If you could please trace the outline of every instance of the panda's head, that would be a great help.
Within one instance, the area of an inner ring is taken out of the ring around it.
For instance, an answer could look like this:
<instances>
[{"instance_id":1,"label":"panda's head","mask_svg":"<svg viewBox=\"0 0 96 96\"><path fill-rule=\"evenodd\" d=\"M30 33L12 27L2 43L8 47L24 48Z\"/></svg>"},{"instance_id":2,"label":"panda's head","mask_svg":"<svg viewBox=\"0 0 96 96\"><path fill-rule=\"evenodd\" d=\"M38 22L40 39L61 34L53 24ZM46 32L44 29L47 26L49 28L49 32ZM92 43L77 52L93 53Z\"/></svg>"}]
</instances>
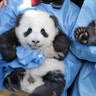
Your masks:
<instances>
[{"instance_id":1,"label":"panda's head","mask_svg":"<svg viewBox=\"0 0 96 96\"><path fill-rule=\"evenodd\" d=\"M50 43L51 45L55 37L58 33L57 22L56 18L54 16L50 16L48 13L40 11L34 10L28 10L30 11L26 11L24 14L17 16L21 18L17 19L17 21L15 29L16 35L20 43L20 44L29 49L40 49L50 46Z\"/></svg>"}]
</instances>

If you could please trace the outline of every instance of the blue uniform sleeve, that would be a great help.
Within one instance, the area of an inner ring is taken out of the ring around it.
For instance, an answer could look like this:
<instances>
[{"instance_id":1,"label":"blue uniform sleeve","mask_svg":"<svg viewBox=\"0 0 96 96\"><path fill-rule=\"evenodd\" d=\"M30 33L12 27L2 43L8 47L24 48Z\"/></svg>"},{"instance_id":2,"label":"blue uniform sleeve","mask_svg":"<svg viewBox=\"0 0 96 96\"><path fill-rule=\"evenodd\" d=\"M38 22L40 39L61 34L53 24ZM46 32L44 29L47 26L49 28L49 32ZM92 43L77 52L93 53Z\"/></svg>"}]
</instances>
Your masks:
<instances>
[{"instance_id":1,"label":"blue uniform sleeve","mask_svg":"<svg viewBox=\"0 0 96 96\"><path fill-rule=\"evenodd\" d=\"M17 11L16 7L18 5L19 6L17 2L16 4L16 0L15 0L12 2L11 3L12 0L8 0L8 5L3 7L1 11L0 12L0 33L1 35L4 31L5 32L11 28L15 25L16 14L18 14ZM15 4L16 6L12 6Z\"/></svg>"},{"instance_id":2,"label":"blue uniform sleeve","mask_svg":"<svg viewBox=\"0 0 96 96\"><path fill-rule=\"evenodd\" d=\"M76 23L75 28L81 26L86 27L92 20L96 19L96 1L95 0L89 1L90 0L85 0L85 1L82 7L80 12ZM75 37L74 39L74 32L73 30L72 41L71 50L73 53L74 54L79 58L85 60L91 61L92 62L96 62L96 47L94 46L88 46L78 43L78 41L76 41Z\"/></svg>"},{"instance_id":3,"label":"blue uniform sleeve","mask_svg":"<svg viewBox=\"0 0 96 96\"><path fill-rule=\"evenodd\" d=\"M96 90L95 92L96 88L96 66L94 62L96 62L96 46L89 46L83 45L77 42L73 36L73 42L71 47L71 51L79 58L84 60L88 60L86 61L84 61L80 71L77 77L72 90L71 96L96 96ZM80 12L76 23L75 28L79 26L83 26L86 27L92 20L96 19L96 0L84 0L84 2ZM74 32L73 33L74 35ZM90 62L91 61L93 62Z\"/></svg>"},{"instance_id":4,"label":"blue uniform sleeve","mask_svg":"<svg viewBox=\"0 0 96 96\"><path fill-rule=\"evenodd\" d=\"M96 96L96 90L95 92L96 88L96 71L94 69L94 63L90 62L83 62L83 66L81 68L80 72L77 77L74 84L72 91L71 96Z\"/></svg>"}]
</instances>

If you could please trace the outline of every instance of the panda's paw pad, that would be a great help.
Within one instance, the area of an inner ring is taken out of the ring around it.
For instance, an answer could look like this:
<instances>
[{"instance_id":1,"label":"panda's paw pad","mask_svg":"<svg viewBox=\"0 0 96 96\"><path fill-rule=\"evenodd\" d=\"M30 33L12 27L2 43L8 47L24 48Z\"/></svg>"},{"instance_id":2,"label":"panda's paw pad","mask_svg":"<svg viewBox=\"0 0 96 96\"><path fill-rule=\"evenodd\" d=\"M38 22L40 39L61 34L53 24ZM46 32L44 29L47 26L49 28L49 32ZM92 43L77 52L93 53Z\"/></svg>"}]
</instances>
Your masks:
<instances>
[{"instance_id":1,"label":"panda's paw pad","mask_svg":"<svg viewBox=\"0 0 96 96\"><path fill-rule=\"evenodd\" d=\"M74 35L77 41L78 41L83 44L87 44L88 42L89 35L86 29L82 27L78 27L75 31Z\"/></svg>"}]
</instances>

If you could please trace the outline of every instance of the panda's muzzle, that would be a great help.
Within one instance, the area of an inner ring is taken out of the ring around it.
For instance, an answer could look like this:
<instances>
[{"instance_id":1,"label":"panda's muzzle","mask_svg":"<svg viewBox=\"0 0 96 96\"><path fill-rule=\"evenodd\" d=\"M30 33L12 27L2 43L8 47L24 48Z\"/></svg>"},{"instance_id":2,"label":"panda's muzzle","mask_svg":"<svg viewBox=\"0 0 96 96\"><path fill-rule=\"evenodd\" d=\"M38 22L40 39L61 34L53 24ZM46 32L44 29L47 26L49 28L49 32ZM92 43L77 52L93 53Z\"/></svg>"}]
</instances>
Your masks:
<instances>
[{"instance_id":1,"label":"panda's muzzle","mask_svg":"<svg viewBox=\"0 0 96 96\"><path fill-rule=\"evenodd\" d=\"M27 43L27 45L28 45L30 49L38 49L43 46L43 44L41 45L35 44L31 44Z\"/></svg>"}]
</instances>

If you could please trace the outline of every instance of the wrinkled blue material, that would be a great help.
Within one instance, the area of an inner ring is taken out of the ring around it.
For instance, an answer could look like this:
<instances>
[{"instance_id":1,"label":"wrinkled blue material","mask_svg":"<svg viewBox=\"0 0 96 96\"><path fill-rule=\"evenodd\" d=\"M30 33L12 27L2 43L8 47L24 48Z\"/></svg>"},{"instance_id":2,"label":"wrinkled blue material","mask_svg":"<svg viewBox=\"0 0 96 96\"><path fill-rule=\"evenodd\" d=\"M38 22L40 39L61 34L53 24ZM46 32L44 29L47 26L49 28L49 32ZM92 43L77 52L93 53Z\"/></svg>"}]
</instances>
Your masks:
<instances>
[{"instance_id":1,"label":"wrinkled blue material","mask_svg":"<svg viewBox=\"0 0 96 96\"><path fill-rule=\"evenodd\" d=\"M72 90L71 96L96 96L96 72L94 70L94 63L88 62L84 62L86 63L82 63L84 64L81 69L79 74L78 75L78 76L75 82L74 86Z\"/></svg>"},{"instance_id":2,"label":"wrinkled blue material","mask_svg":"<svg viewBox=\"0 0 96 96\"><path fill-rule=\"evenodd\" d=\"M25 12L27 10L42 10L47 12L51 14L52 15L56 16L59 22L59 26L64 33L71 39L72 33L72 31L74 27L79 11L79 8L72 3L68 0L65 0L63 5L61 9L56 9L52 8L52 6L47 4L43 4L43 3L37 6L33 7L31 7L31 4L28 4L25 2L22 1L28 1L26 0L19 0L19 3L18 0L8 0L8 5L7 7L3 7L2 11L0 13L0 34L8 30L15 25L16 16L21 13ZM5 76L3 75L12 70L12 68L23 67L27 69L28 68L32 68L40 66L43 62L45 58L44 57L43 55L38 55L38 51L36 50L32 50L30 51L20 46L21 47L17 47L17 58L13 61L9 63L10 62L7 62L3 61L1 55L0 56L0 81L2 81L4 77ZM64 60L66 70L65 71L66 86L65 88L62 96L67 96L67 90L69 86L70 86L74 79L76 75L80 68L81 64L81 63L70 51L68 55ZM0 89L2 89L2 82L0 82Z\"/></svg>"},{"instance_id":3,"label":"wrinkled blue material","mask_svg":"<svg viewBox=\"0 0 96 96\"><path fill-rule=\"evenodd\" d=\"M71 47L72 52L79 58L82 59L88 60L87 62L86 60L83 64L79 74L78 75L73 88L71 96L96 96L96 67L95 63L93 63L89 62L89 61L96 62L96 47L94 46L85 46L79 43L74 40L74 42L72 46ZM79 15L78 18L76 25L76 27L79 26L87 26L92 20L96 19L96 0L85 0L85 1L82 7Z\"/></svg>"},{"instance_id":4,"label":"wrinkled blue material","mask_svg":"<svg viewBox=\"0 0 96 96\"><path fill-rule=\"evenodd\" d=\"M80 12L76 23L75 28L79 26L83 26L86 27L92 20L96 19L96 0L90 0L92 1L88 0L85 0L84 5L82 7ZM73 34L72 37L73 35L72 40L73 40L72 43L71 50L73 53L74 54L79 58L82 59L94 62L96 62L96 47L94 46L86 46L79 43L75 40L74 36L74 32L73 30Z\"/></svg>"}]
</instances>

